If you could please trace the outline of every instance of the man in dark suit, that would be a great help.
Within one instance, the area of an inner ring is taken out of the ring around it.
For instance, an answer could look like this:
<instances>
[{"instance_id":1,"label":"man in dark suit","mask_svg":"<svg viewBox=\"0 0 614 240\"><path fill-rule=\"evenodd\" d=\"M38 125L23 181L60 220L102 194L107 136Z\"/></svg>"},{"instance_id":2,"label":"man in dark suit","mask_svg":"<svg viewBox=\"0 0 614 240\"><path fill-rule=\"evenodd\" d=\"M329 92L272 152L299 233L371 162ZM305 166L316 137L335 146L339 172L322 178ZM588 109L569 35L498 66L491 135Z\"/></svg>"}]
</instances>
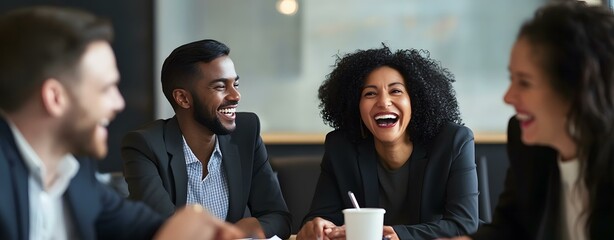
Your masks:
<instances>
[{"instance_id":1,"label":"man in dark suit","mask_svg":"<svg viewBox=\"0 0 614 240\"><path fill-rule=\"evenodd\" d=\"M101 158L107 154L107 125L124 106L124 101L117 87L119 76L111 46L112 28L108 22L80 10L50 7L32 7L12 11L0 17L0 160L0 239L150 239L155 236L159 239L209 239L213 237L239 237L238 230L208 215L197 205L180 210L163 225L164 218L152 211L145 205L128 201L97 181L94 176L95 168L90 160L74 158L73 154Z\"/></svg>"},{"instance_id":2,"label":"man in dark suit","mask_svg":"<svg viewBox=\"0 0 614 240\"><path fill-rule=\"evenodd\" d=\"M284 239L290 235L291 219L275 176L269 164L266 149L259 135L260 127L258 117L252 113L235 113L240 98L238 76L229 55L229 48L216 40L202 40L183 45L174 50L164 62L161 75L163 92L175 111L175 117L156 121L125 136L121 150L124 163L124 172L130 193L130 198L143 201L160 213L168 215L187 203L198 203L203 205L216 216L233 223L245 232L259 238L276 235Z\"/></svg>"}]
</instances>

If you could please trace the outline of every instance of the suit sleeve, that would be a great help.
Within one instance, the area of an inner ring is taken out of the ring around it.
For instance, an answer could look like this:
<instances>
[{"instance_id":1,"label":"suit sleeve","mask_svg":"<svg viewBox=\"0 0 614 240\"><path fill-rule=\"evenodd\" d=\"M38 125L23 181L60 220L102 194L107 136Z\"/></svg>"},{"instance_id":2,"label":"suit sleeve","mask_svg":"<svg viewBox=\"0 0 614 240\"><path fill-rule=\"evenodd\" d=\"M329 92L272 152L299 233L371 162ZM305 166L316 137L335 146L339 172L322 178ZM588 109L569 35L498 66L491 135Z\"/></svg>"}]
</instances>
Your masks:
<instances>
[{"instance_id":1,"label":"suit sleeve","mask_svg":"<svg viewBox=\"0 0 614 240\"><path fill-rule=\"evenodd\" d=\"M163 217L153 211L148 207L142 203L129 201L123 198L110 188L99 182L94 176L95 168L89 159L80 162L80 168L84 168L81 174L87 174L88 178L95 190L91 191L91 194L95 194L98 198L100 208L95 221L96 229L96 234L98 239L151 239L163 223Z\"/></svg>"},{"instance_id":2,"label":"suit sleeve","mask_svg":"<svg viewBox=\"0 0 614 240\"><path fill-rule=\"evenodd\" d=\"M431 239L439 237L449 237L470 234L477 230L479 221L478 210L478 188L473 136L468 128L461 128L454 137L459 144L455 144L455 149L451 149L453 157L447 179L443 216L440 219L415 225L400 225L392 226L401 239ZM433 148L442 148L448 150L446 146L433 146ZM423 189L423 191L429 191L429 189Z\"/></svg>"},{"instance_id":3,"label":"suit sleeve","mask_svg":"<svg viewBox=\"0 0 614 240\"><path fill-rule=\"evenodd\" d=\"M251 189L248 203L252 216L258 219L265 233L267 238L271 238L274 234L283 239L290 237L291 231L291 217L283 197L278 180L270 165L267 152L264 143L259 135L260 129L258 118L254 115L256 138L254 152L254 160L252 180L252 189Z\"/></svg>"},{"instance_id":4,"label":"suit sleeve","mask_svg":"<svg viewBox=\"0 0 614 240\"><path fill-rule=\"evenodd\" d=\"M122 141L121 154L123 161L124 174L130 192L129 199L141 201L145 203L157 212L167 217L171 215L175 212L175 205L171 199L169 194L166 189L159 173L159 167L154 154L153 148L141 133L137 132L129 132Z\"/></svg>"},{"instance_id":5,"label":"suit sleeve","mask_svg":"<svg viewBox=\"0 0 614 240\"><path fill-rule=\"evenodd\" d=\"M152 239L157 230L159 229L163 222L163 217L153 211L144 204L124 199L110 189L105 186L100 186L101 200L104 207L97 221L98 229L98 239ZM117 236L118 233L122 236Z\"/></svg>"}]
</instances>

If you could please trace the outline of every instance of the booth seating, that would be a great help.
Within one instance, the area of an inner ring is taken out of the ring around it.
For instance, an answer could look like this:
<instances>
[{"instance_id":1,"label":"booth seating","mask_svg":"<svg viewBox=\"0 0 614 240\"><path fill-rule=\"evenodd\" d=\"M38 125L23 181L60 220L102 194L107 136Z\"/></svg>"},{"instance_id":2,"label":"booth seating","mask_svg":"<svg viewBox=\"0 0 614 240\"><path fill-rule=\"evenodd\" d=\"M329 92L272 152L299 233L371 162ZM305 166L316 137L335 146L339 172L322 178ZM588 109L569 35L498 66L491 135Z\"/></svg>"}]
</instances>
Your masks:
<instances>
[{"instance_id":1,"label":"booth seating","mask_svg":"<svg viewBox=\"0 0 614 240\"><path fill-rule=\"evenodd\" d=\"M270 163L274 171L276 171L282 193L292 216L292 233L295 234L300 230L304 216L308 213L315 190L320 171L321 155L315 155L313 156L303 156L275 157L270 159Z\"/></svg>"}]
</instances>

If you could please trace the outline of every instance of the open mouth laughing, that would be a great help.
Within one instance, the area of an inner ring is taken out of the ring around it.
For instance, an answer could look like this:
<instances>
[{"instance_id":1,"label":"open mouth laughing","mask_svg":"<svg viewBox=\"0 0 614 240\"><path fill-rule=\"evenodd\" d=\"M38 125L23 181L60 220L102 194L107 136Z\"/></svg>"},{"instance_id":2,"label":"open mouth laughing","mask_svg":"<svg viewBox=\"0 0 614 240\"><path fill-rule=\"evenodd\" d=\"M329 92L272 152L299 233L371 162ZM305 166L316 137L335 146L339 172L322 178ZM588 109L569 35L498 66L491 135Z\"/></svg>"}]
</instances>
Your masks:
<instances>
[{"instance_id":1,"label":"open mouth laughing","mask_svg":"<svg viewBox=\"0 0 614 240\"><path fill-rule=\"evenodd\" d=\"M534 120L534 117L531 115L524 113L517 112L515 117L520 123L522 127L526 127L531 124Z\"/></svg>"},{"instance_id":2,"label":"open mouth laughing","mask_svg":"<svg viewBox=\"0 0 614 240\"><path fill-rule=\"evenodd\" d=\"M236 107L226 107L224 108L219 108L217 112L230 119L234 119L236 115Z\"/></svg>"},{"instance_id":3,"label":"open mouth laughing","mask_svg":"<svg viewBox=\"0 0 614 240\"><path fill-rule=\"evenodd\" d=\"M399 119L399 117L397 114L393 113L379 113L374 116L375 121L379 127L387 128L395 126Z\"/></svg>"}]
</instances>

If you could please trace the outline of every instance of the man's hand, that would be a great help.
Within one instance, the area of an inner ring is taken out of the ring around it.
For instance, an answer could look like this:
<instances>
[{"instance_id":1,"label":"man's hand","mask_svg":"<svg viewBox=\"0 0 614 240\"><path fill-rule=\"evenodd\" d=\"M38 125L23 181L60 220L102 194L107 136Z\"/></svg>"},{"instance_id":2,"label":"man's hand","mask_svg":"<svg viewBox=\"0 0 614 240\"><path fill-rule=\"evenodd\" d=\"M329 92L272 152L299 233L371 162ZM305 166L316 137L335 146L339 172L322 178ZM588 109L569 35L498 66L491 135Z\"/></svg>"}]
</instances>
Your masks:
<instances>
[{"instance_id":1,"label":"man's hand","mask_svg":"<svg viewBox=\"0 0 614 240\"><path fill-rule=\"evenodd\" d=\"M245 237L245 235L239 229L216 218L209 214L202 206L197 204L198 205L190 205L177 211L163 224L156 234L155 239L159 240L176 239L180 240L197 239L207 240L212 239L235 239Z\"/></svg>"}]
</instances>

